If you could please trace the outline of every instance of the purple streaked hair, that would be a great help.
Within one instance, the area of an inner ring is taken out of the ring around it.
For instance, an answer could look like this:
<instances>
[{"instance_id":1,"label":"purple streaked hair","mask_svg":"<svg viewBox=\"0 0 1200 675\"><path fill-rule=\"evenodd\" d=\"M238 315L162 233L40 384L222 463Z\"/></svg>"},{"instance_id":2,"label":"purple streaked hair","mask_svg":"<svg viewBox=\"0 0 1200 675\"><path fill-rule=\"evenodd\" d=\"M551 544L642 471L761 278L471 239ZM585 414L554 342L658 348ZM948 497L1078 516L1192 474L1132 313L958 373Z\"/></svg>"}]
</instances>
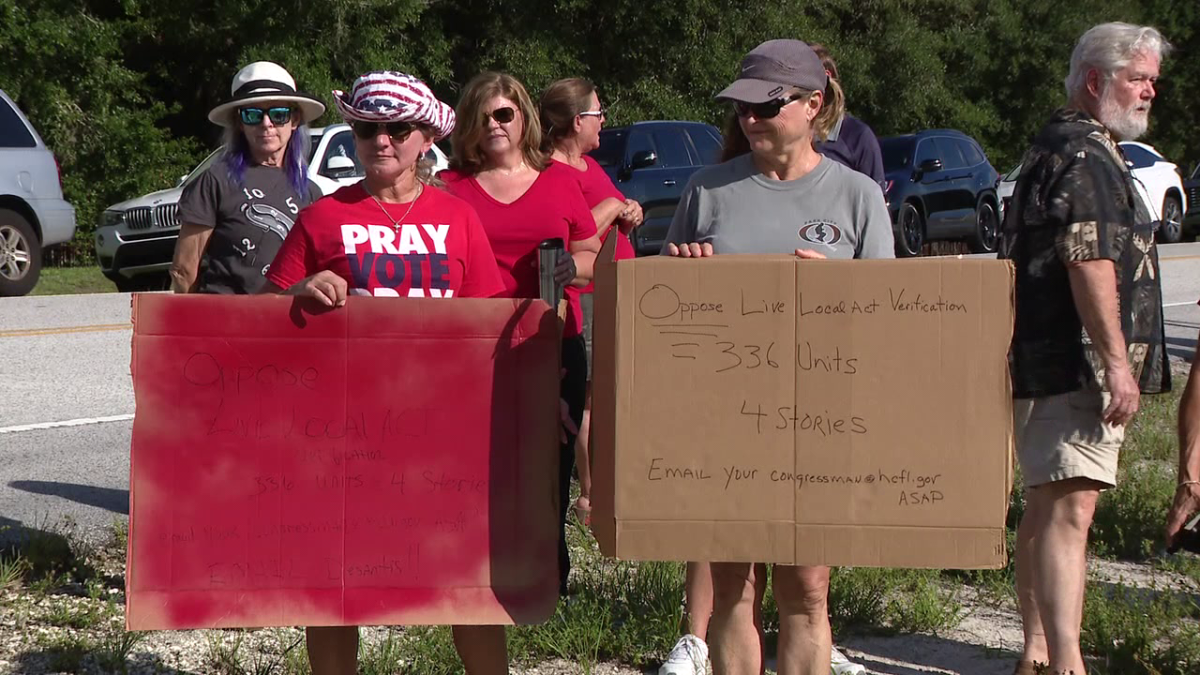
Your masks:
<instances>
[{"instance_id":1,"label":"purple streaked hair","mask_svg":"<svg viewBox=\"0 0 1200 675\"><path fill-rule=\"evenodd\" d=\"M311 145L309 128L304 124L299 124L293 130L286 148L283 169L286 173L289 184L298 195L308 195L307 159ZM239 187L244 186L246 168L254 163L237 111L231 113L233 117L232 123L225 128L224 141L225 151L221 157L231 181Z\"/></svg>"}]
</instances>

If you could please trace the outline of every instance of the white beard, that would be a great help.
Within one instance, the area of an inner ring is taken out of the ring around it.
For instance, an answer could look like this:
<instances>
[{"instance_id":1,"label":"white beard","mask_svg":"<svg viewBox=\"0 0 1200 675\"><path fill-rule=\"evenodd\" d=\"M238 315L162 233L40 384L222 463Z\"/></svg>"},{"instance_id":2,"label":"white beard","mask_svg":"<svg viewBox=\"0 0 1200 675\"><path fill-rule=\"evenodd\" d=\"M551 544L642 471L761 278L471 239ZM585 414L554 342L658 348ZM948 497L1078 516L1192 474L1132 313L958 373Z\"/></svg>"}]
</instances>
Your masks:
<instances>
[{"instance_id":1,"label":"white beard","mask_svg":"<svg viewBox=\"0 0 1200 675\"><path fill-rule=\"evenodd\" d=\"M1122 108L1112 95L1107 86L1099 101L1099 109L1098 120L1106 127L1121 141L1133 141L1145 134L1148 128L1150 104L1138 102L1127 108Z\"/></svg>"}]
</instances>

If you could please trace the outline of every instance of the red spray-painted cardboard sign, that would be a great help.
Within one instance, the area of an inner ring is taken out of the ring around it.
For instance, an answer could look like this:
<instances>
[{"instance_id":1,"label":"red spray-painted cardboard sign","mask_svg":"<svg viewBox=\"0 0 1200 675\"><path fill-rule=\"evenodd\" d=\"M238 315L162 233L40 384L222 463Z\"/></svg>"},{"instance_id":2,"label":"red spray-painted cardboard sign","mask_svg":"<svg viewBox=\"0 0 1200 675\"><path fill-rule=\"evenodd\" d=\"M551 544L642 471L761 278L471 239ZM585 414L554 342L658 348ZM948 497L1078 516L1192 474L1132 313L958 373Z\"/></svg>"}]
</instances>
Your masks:
<instances>
[{"instance_id":1,"label":"red spray-painted cardboard sign","mask_svg":"<svg viewBox=\"0 0 1200 675\"><path fill-rule=\"evenodd\" d=\"M127 574L127 627L132 630L301 625L540 623L552 614L557 598L558 319L542 301L351 298L343 309L315 313L308 301L276 296L241 297L141 295L134 297L133 374L137 407L132 441L130 550Z\"/></svg>"}]
</instances>

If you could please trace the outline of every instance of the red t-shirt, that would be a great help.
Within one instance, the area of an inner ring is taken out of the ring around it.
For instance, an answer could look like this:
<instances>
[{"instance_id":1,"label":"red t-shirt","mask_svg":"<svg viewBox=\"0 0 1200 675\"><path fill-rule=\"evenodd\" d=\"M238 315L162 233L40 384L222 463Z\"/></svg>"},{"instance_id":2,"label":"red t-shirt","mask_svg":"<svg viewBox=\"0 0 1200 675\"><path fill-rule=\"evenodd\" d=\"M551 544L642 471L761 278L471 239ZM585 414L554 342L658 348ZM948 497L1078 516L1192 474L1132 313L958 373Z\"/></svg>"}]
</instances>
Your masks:
<instances>
[{"instance_id":1,"label":"red t-shirt","mask_svg":"<svg viewBox=\"0 0 1200 675\"><path fill-rule=\"evenodd\" d=\"M627 199L616 187L600 165L590 155L584 155L583 159L587 166L587 171L582 171L567 164L563 164L575 177L579 184L587 205L590 210L606 199L615 198L623 202ZM635 257L635 252L626 232L619 232L613 260L631 259ZM618 230L619 222L614 222L602 237L602 241L607 242L607 238ZM579 289L573 287L569 290L574 293L593 293L593 284L589 283L586 287Z\"/></svg>"},{"instance_id":2,"label":"red t-shirt","mask_svg":"<svg viewBox=\"0 0 1200 675\"><path fill-rule=\"evenodd\" d=\"M377 297L502 297L504 286L486 235L474 210L465 202L437 188L426 185L411 211L405 216L410 204L382 204L384 210L401 223L398 228L360 184L342 188L302 210L265 277L284 290L318 271L331 270L347 281L351 289L362 289Z\"/></svg>"},{"instance_id":3,"label":"red t-shirt","mask_svg":"<svg viewBox=\"0 0 1200 675\"><path fill-rule=\"evenodd\" d=\"M489 240L504 283L506 295L510 297L535 298L540 296L537 263L537 245L547 238L562 238L565 243L587 239L596 234L595 223L577 182L564 165L552 161L523 195L510 204L504 204L487 193L473 176L466 176L450 169L438 174L452 194L463 199L478 212ZM564 329L564 337L579 336L582 330L582 313L577 294L566 293L569 308Z\"/></svg>"}]
</instances>

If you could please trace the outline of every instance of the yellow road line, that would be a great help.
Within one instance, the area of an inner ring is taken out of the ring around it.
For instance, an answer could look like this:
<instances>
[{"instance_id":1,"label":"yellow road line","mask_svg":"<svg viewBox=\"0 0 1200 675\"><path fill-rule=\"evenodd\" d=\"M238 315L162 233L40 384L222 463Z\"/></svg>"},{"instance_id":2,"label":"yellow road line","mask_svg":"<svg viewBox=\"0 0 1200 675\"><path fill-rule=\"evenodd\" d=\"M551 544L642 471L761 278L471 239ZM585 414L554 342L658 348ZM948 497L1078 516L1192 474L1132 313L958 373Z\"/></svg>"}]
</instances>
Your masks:
<instances>
[{"instance_id":1,"label":"yellow road line","mask_svg":"<svg viewBox=\"0 0 1200 675\"><path fill-rule=\"evenodd\" d=\"M128 323L121 324L105 324L69 327L34 329L23 329L4 331L0 331L0 338L13 337L23 337L64 334L126 330L132 330L132 324Z\"/></svg>"}]
</instances>

